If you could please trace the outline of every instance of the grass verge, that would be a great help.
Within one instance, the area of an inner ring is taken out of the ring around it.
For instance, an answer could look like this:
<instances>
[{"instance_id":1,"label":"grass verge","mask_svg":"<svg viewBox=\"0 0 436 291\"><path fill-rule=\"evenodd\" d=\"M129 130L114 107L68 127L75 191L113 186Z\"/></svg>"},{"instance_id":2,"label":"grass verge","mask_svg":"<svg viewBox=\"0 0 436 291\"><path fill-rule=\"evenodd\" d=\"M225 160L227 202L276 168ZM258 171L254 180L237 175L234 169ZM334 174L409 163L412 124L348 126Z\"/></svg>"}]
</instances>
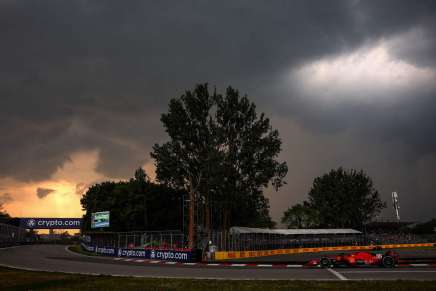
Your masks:
<instances>
[{"instance_id":1,"label":"grass verge","mask_svg":"<svg viewBox=\"0 0 436 291\"><path fill-rule=\"evenodd\" d=\"M76 244L68 246L68 249L73 252L89 256L98 256L100 255L90 252L86 251L81 248L80 244Z\"/></svg>"},{"instance_id":2,"label":"grass verge","mask_svg":"<svg viewBox=\"0 0 436 291\"><path fill-rule=\"evenodd\" d=\"M266 290L270 291L279 290L299 290L303 291L312 290L340 290L344 291L393 290L397 291L414 290L436 290L436 285L434 282L410 281L354 281L340 282L318 281L314 282L304 281L235 281L175 279L160 279L104 276L95 276L26 271L0 267L0 290L79 290L83 291L88 290L121 290L125 291L130 290L202 290L218 290L223 291L232 290Z\"/></svg>"}]
</instances>

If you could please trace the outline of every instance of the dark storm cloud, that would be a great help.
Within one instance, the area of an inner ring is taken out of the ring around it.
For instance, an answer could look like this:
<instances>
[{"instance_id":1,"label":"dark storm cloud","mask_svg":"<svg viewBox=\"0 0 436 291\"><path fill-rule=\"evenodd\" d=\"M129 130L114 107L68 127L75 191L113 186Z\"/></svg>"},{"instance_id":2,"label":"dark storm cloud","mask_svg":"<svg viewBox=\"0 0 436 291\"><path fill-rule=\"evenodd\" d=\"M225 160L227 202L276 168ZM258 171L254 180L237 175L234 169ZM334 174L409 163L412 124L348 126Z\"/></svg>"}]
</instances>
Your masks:
<instances>
[{"instance_id":1,"label":"dark storm cloud","mask_svg":"<svg viewBox=\"0 0 436 291\"><path fill-rule=\"evenodd\" d=\"M409 154L411 159L436 152L436 121L433 108L436 108L436 86L417 86L412 90L405 92L377 92L375 97L382 101L369 104L349 99L354 96L336 96L343 101L334 105L319 102L319 98L298 92L291 86L287 88L267 88L272 91L271 106L273 111L284 116L292 116L304 126L316 132L334 133L352 129L356 135L360 134L371 140L377 139L387 142L399 142L408 146ZM357 32L358 45L376 45L378 41L392 38L390 52L401 61L405 61L420 68L436 70L436 1L405 1L383 0L381 1L354 1L350 11L354 18L353 26L343 33L344 43L350 43L348 37L353 31ZM354 91L350 94L362 95L368 88L360 88L361 92ZM353 50L342 50L338 47L338 54L345 54ZM334 89L335 84L331 84L326 90ZM390 102L382 102L387 98ZM323 57L318 55L315 60ZM394 102L399 99L403 101ZM325 92L315 92L321 94Z\"/></svg>"},{"instance_id":2,"label":"dark storm cloud","mask_svg":"<svg viewBox=\"0 0 436 291\"><path fill-rule=\"evenodd\" d=\"M36 194L39 199L43 199L44 198L55 191L54 189L44 188L38 187L36 191Z\"/></svg>"},{"instance_id":3,"label":"dark storm cloud","mask_svg":"<svg viewBox=\"0 0 436 291\"><path fill-rule=\"evenodd\" d=\"M91 185L89 185L85 183L81 182L81 183L76 184L76 188L75 193L80 196L84 194L90 186Z\"/></svg>"},{"instance_id":4,"label":"dark storm cloud","mask_svg":"<svg viewBox=\"0 0 436 291\"><path fill-rule=\"evenodd\" d=\"M3 175L36 180L45 178L75 150L98 148L102 151L99 170L107 174L119 175L138 163L138 155L146 161L151 144L164 138L156 113L164 111L169 98L177 95L198 82L209 81L218 85L247 85L254 80L269 81L282 64L291 64L305 57L334 52L342 43L344 29L353 25L347 2L336 2L325 7L309 4L281 2L274 6L264 3L218 5L214 3L158 3L132 2L128 5L118 2L59 1L53 2L2 2L0 30L3 40L1 50L1 105L2 133L6 141L2 146L2 151L8 158L0 164ZM144 148L142 153L133 152L130 146L113 141L126 138ZM77 123L84 127L77 129ZM331 15L336 15L331 22Z\"/></svg>"},{"instance_id":5,"label":"dark storm cloud","mask_svg":"<svg viewBox=\"0 0 436 291\"><path fill-rule=\"evenodd\" d=\"M305 130L319 134L316 143L323 144L325 135L351 131L369 142L375 139L378 143L395 142L407 145L406 153L410 159L434 153L436 148L435 119L431 108L436 108L435 91L418 89L409 93L411 97L393 108L349 102L331 107L324 107L311 101L291 88L276 87L277 81L294 68L314 60L331 57L354 51L362 46L389 38L410 39L399 43L391 49L397 57L420 67L436 68L435 19L436 1L244 1L128 1L0 1L0 152L0 172L2 177L8 176L27 181L46 179L76 151L99 149L100 158L97 170L107 176L129 177L135 168L146 163L153 143L163 141L166 137L159 120L159 114L165 111L169 98L177 96L198 82L209 82L221 91L229 84L252 96L260 110L295 121ZM295 153L283 152L284 159Z\"/></svg>"},{"instance_id":6,"label":"dark storm cloud","mask_svg":"<svg viewBox=\"0 0 436 291\"><path fill-rule=\"evenodd\" d=\"M286 92L276 99L276 112L284 116L291 115L305 127L317 133L335 133L343 131L353 131L356 136L362 136L369 141L399 142L407 146L409 159L414 159L436 152L436 119L434 113L436 106L436 93L421 92L417 90L407 95L406 101L391 105L396 102L364 104L360 102L345 101L333 107L320 102L304 100L304 95L299 98L284 100L292 93Z\"/></svg>"},{"instance_id":7,"label":"dark storm cloud","mask_svg":"<svg viewBox=\"0 0 436 291\"><path fill-rule=\"evenodd\" d=\"M380 1L359 1L356 7L363 20L362 28L366 30L369 35L380 34L383 36L389 36L401 32L407 32L412 29L416 29L421 33L423 38L419 39L411 37L407 40L409 42L397 49L396 53L401 57L409 60L423 66L436 66L436 61L435 57L436 53L436 2L431 0L406 1L386 0Z\"/></svg>"}]
</instances>

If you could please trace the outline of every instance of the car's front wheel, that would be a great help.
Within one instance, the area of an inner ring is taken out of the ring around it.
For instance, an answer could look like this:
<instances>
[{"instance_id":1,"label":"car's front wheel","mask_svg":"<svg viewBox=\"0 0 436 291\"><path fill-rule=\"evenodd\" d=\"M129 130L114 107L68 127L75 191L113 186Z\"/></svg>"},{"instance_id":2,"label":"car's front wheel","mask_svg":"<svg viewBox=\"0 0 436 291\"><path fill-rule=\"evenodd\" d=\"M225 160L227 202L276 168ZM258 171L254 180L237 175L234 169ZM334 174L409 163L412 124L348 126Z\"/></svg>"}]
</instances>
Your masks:
<instances>
[{"instance_id":1,"label":"car's front wheel","mask_svg":"<svg viewBox=\"0 0 436 291\"><path fill-rule=\"evenodd\" d=\"M326 257L322 258L321 258L320 262L320 266L323 268L327 268L331 266L332 264L331 260L328 258L324 258Z\"/></svg>"},{"instance_id":2,"label":"car's front wheel","mask_svg":"<svg viewBox=\"0 0 436 291\"><path fill-rule=\"evenodd\" d=\"M395 265L395 261L393 257L389 256L384 256L382 259L382 266L388 268L393 268Z\"/></svg>"}]
</instances>

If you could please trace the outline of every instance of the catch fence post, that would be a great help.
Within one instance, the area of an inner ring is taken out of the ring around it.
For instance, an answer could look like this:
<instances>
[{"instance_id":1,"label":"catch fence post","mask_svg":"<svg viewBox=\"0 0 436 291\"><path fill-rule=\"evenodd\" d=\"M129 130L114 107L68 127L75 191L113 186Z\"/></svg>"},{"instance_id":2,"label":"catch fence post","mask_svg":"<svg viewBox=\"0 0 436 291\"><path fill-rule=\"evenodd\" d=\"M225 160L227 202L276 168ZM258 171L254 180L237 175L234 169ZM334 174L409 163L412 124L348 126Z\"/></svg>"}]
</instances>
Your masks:
<instances>
[{"instance_id":1,"label":"catch fence post","mask_svg":"<svg viewBox=\"0 0 436 291\"><path fill-rule=\"evenodd\" d=\"M227 251L226 245L227 247L226 240L226 233L224 230L222 235L223 243L223 250L226 251Z\"/></svg>"},{"instance_id":2,"label":"catch fence post","mask_svg":"<svg viewBox=\"0 0 436 291\"><path fill-rule=\"evenodd\" d=\"M170 243L172 250L173 248L173 235L174 234L170 233Z\"/></svg>"}]
</instances>

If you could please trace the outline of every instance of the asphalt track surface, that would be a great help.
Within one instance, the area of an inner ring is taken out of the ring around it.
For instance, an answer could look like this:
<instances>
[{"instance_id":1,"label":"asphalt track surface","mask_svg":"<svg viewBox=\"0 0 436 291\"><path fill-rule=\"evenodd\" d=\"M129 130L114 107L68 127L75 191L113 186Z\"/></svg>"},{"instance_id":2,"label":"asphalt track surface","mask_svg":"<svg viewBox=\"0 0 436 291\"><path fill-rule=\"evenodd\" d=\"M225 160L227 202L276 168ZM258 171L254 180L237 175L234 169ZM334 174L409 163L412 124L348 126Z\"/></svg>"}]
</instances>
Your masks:
<instances>
[{"instance_id":1,"label":"asphalt track surface","mask_svg":"<svg viewBox=\"0 0 436 291\"><path fill-rule=\"evenodd\" d=\"M236 263L253 263L260 262L266 264L282 263L289 264L295 264L307 262L313 259L318 259L324 256L334 256L345 253L352 253L357 251L337 251L335 252L327 252L309 253L286 255L279 255L267 256L251 258L237 259L231 260L231 262ZM436 249L406 249L394 249L400 256L401 260L405 262L410 261L414 263L436 262Z\"/></svg>"},{"instance_id":2,"label":"asphalt track surface","mask_svg":"<svg viewBox=\"0 0 436 291\"><path fill-rule=\"evenodd\" d=\"M269 280L395 280L399 279L406 280L436 280L436 268L424 267L386 269L380 268L340 268L332 269L310 268L286 268L264 267L249 267L201 265L144 264L143 260L132 259L131 261L117 260L110 257L95 257L78 254L66 250L65 246L57 245L32 245L0 249L0 265L3 266L28 270L41 271L75 273L95 275L131 276L142 277L212 279L223 279L227 280L234 279L252 280L256 279Z\"/></svg>"}]
</instances>

